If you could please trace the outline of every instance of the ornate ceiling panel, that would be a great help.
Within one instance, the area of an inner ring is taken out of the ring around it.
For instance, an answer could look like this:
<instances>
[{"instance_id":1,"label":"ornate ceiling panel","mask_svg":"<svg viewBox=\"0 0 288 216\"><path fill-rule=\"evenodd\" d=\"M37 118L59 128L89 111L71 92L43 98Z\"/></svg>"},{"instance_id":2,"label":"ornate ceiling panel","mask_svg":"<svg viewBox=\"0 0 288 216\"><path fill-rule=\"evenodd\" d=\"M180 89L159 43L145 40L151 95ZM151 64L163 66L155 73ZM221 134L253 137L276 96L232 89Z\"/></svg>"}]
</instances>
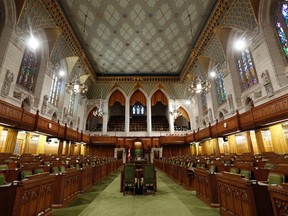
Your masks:
<instances>
[{"instance_id":1,"label":"ornate ceiling panel","mask_svg":"<svg viewBox=\"0 0 288 216\"><path fill-rule=\"evenodd\" d=\"M97 74L105 76L116 75L179 75L213 7L217 0L148 0L144 1L122 0L59 0L59 1L81 44Z\"/></svg>"}]
</instances>

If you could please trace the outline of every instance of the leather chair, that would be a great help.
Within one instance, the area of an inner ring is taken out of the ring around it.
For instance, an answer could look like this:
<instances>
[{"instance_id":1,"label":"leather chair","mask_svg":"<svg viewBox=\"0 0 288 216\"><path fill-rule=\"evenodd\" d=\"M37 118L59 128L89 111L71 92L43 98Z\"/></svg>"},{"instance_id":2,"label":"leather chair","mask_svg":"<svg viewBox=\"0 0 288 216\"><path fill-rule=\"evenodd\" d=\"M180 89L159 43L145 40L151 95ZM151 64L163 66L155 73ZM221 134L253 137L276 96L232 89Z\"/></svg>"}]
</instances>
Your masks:
<instances>
[{"instance_id":1,"label":"leather chair","mask_svg":"<svg viewBox=\"0 0 288 216\"><path fill-rule=\"evenodd\" d=\"M143 191L144 195L148 194L149 193L153 193L151 194L155 195L156 189L156 180L155 169L153 164L147 164L144 166L143 175Z\"/></svg>"},{"instance_id":2,"label":"leather chair","mask_svg":"<svg viewBox=\"0 0 288 216\"><path fill-rule=\"evenodd\" d=\"M135 194L136 190L136 180L135 182L136 174L136 166L133 164L125 164L124 167L123 184L123 195L125 195L129 193Z\"/></svg>"}]
</instances>

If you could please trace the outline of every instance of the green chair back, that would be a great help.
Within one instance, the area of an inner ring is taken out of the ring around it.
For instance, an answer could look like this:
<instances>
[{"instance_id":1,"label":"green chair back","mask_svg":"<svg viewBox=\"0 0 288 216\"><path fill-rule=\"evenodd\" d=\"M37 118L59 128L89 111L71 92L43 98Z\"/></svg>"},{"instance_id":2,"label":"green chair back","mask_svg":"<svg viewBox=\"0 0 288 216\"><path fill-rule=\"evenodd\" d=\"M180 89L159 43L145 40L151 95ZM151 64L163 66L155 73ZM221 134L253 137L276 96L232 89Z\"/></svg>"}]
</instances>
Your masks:
<instances>
[{"instance_id":1,"label":"green chair back","mask_svg":"<svg viewBox=\"0 0 288 216\"><path fill-rule=\"evenodd\" d=\"M124 169L124 184L127 185L131 185L135 184L136 168L134 164L125 164Z\"/></svg>"},{"instance_id":2,"label":"green chair back","mask_svg":"<svg viewBox=\"0 0 288 216\"><path fill-rule=\"evenodd\" d=\"M239 174L239 169L234 167L233 166L230 170L230 173Z\"/></svg>"},{"instance_id":3,"label":"green chair back","mask_svg":"<svg viewBox=\"0 0 288 216\"><path fill-rule=\"evenodd\" d=\"M273 169L275 165L272 163L266 163L265 166L266 169Z\"/></svg>"},{"instance_id":4,"label":"green chair back","mask_svg":"<svg viewBox=\"0 0 288 216\"><path fill-rule=\"evenodd\" d=\"M62 172L62 173L66 171L65 166L61 166L60 168L60 172Z\"/></svg>"},{"instance_id":5,"label":"green chair back","mask_svg":"<svg viewBox=\"0 0 288 216\"><path fill-rule=\"evenodd\" d=\"M35 174L39 174L44 173L44 172L43 168L38 168L34 170L34 172Z\"/></svg>"},{"instance_id":6,"label":"green chair back","mask_svg":"<svg viewBox=\"0 0 288 216\"><path fill-rule=\"evenodd\" d=\"M210 165L209 171L213 173L216 172L216 166L214 165Z\"/></svg>"},{"instance_id":7,"label":"green chair back","mask_svg":"<svg viewBox=\"0 0 288 216\"><path fill-rule=\"evenodd\" d=\"M7 170L8 169L8 165L6 164L1 164L0 166L0 170Z\"/></svg>"},{"instance_id":8,"label":"green chair back","mask_svg":"<svg viewBox=\"0 0 288 216\"><path fill-rule=\"evenodd\" d=\"M3 173L1 173L0 176L0 185L4 185L5 183L5 177Z\"/></svg>"},{"instance_id":9,"label":"green chair back","mask_svg":"<svg viewBox=\"0 0 288 216\"><path fill-rule=\"evenodd\" d=\"M274 184L281 185L279 184L283 183L284 179L284 175L283 174L273 173L269 173L268 178L268 184Z\"/></svg>"},{"instance_id":10,"label":"green chair back","mask_svg":"<svg viewBox=\"0 0 288 216\"><path fill-rule=\"evenodd\" d=\"M251 178L251 171L249 170L241 170L240 172L241 176L243 176L245 178L250 180Z\"/></svg>"},{"instance_id":11,"label":"green chair back","mask_svg":"<svg viewBox=\"0 0 288 216\"><path fill-rule=\"evenodd\" d=\"M143 174L143 178L144 184L154 184L155 180L155 169L153 164L146 164L144 167Z\"/></svg>"},{"instance_id":12,"label":"green chair back","mask_svg":"<svg viewBox=\"0 0 288 216\"><path fill-rule=\"evenodd\" d=\"M23 179L33 175L32 170L23 170L21 173L21 178Z\"/></svg>"},{"instance_id":13,"label":"green chair back","mask_svg":"<svg viewBox=\"0 0 288 216\"><path fill-rule=\"evenodd\" d=\"M59 167L52 167L52 173L60 173Z\"/></svg>"}]
</instances>

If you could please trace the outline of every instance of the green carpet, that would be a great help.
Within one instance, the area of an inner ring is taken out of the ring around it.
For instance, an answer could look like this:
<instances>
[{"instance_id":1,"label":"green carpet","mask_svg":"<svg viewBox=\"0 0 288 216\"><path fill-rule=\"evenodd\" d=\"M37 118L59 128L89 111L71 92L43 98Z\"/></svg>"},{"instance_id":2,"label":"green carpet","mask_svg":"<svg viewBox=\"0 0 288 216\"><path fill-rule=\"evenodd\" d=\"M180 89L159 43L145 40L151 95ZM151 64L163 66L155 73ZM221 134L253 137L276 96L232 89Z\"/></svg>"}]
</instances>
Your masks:
<instances>
[{"instance_id":1,"label":"green carpet","mask_svg":"<svg viewBox=\"0 0 288 216\"><path fill-rule=\"evenodd\" d=\"M219 215L219 209L211 208L206 205L196 197L195 192L185 190L182 186L177 184L163 173L157 170L157 182L158 190L155 196L151 195L130 195L124 196L120 191L120 173L118 172L106 178L97 185L93 186L91 190L83 194L80 194L76 200L64 208L52 210L52 216L74 216L78 215L85 216L148 216L196 216L200 215L210 216Z\"/></svg>"}]
</instances>

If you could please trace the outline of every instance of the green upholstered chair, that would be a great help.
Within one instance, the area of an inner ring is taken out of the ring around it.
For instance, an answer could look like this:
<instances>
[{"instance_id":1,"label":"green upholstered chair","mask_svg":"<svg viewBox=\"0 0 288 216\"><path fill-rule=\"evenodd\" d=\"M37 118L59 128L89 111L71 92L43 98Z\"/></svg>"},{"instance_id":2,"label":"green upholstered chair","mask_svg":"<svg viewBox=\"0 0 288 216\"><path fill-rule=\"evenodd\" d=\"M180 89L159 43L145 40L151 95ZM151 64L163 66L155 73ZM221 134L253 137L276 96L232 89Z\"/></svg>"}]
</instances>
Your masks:
<instances>
[{"instance_id":1,"label":"green upholstered chair","mask_svg":"<svg viewBox=\"0 0 288 216\"><path fill-rule=\"evenodd\" d=\"M33 175L32 170L23 170L21 173L21 179L24 179L29 177Z\"/></svg>"},{"instance_id":2,"label":"green upholstered chair","mask_svg":"<svg viewBox=\"0 0 288 216\"><path fill-rule=\"evenodd\" d=\"M66 172L65 166L60 166L60 172L62 173Z\"/></svg>"},{"instance_id":3,"label":"green upholstered chair","mask_svg":"<svg viewBox=\"0 0 288 216\"><path fill-rule=\"evenodd\" d=\"M5 183L5 175L2 173L0 173L0 185L4 185Z\"/></svg>"},{"instance_id":4,"label":"green upholstered chair","mask_svg":"<svg viewBox=\"0 0 288 216\"><path fill-rule=\"evenodd\" d=\"M1 164L0 166L0 170L7 170L8 169L8 165L6 164Z\"/></svg>"},{"instance_id":5,"label":"green upholstered chair","mask_svg":"<svg viewBox=\"0 0 288 216\"><path fill-rule=\"evenodd\" d=\"M136 166L133 164L126 164L124 165L123 182L123 195L125 195L129 193L135 194L136 190L136 180L135 182L136 174Z\"/></svg>"},{"instance_id":6,"label":"green upholstered chair","mask_svg":"<svg viewBox=\"0 0 288 216\"><path fill-rule=\"evenodd\" d=\"M34 170L34 174L39 174L44 173L44 172L43 168L38 168Z\"/></svg>"},{"instance_id":7,"label":"green upholstered chair","mask_svg":"<svg viewBox=\"0 0 288 216\"><path fill-rule=\"evenodd\" d=\"M153 164L145 164L143 172L143 192L146 196L146 194L151 193L155 195L156 189L156 183L155 168Z\"/></svg>"},{"instance_id":8,"label":"green upholstered chair","mask_svg":"<svg viewBox=\"0 0 288 216\"><path fill-rule=\"evenodd\" d=\"M249 170L243 170L243 168L240 172L240 175L249 180L251 179L251 171Z\"/></svg>"},{"instance_id":9,"label":"green upholstered chair","mask_svg":"<svg viewBox=\"0 0 288 216\"><path fill-rule=\"evenodd\" d=\"M216 166L214 165L210 165L209 170L211 173L217 172L216 171Z\"/></svg>"},{"instance_id":10,"label":"green upholstered chair","mask_svg":"<svg viewBox=\"0 0 288 216\"><path fill-rule=\"evenodd\" d=\"M230 169L230 173L239 174L239 169L234 167L231 167Z\"/></svg>"},{"instance_id":11,"label":"green upholstered chair","mask_svg":"<svg viewBox=\"0 0 288 216\"><path fill-rule=\"evenodd\" d=\"M273 169L275 165L276 164L270 163L266 163L265 166L266 169Z\"/></svg>"},{"instance_id":12,"label":"green upholstered chair","mask_svg":"<svg viewBox=\"0 0 288 216\"><path fill-rule=\"evenodd\" d=\"M268 184L275 184L279 185L284 182L284 176L283 174L275 173L269 173L268 178Z\"/></svg>"},{"instance_id":13,"label":"green upholstered chair","mask_svg":"<svg viewBox=\"0 0 288 216\"><path fill-rule=\"evenodd\" d=\"M52 167L52 173L56 174L59 173L60 173L59 167L55 166L56 167Z\"/></svg>"}]
</instances>

